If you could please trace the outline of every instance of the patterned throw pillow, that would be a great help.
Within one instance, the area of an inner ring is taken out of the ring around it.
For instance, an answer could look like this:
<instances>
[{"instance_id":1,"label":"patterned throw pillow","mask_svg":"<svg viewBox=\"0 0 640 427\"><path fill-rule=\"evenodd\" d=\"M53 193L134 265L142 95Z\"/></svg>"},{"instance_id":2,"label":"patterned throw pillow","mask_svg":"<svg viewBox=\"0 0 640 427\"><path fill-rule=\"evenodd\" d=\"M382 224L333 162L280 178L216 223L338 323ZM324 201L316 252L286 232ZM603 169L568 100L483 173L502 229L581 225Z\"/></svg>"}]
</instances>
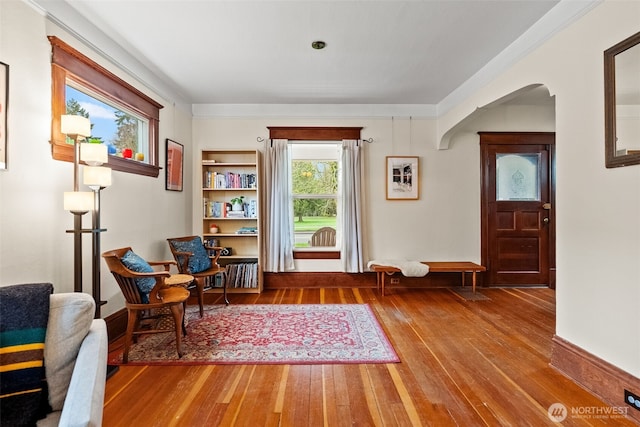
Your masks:
<instances>
[{"instance_id":1,"label":"patterned throw pillow","mask_svg":"<svg viewBox=\"0 0 640 427\"><path fill-rule=\"evenodd\" d=\"M188 252L194 254L189 258L188 265L189 273L199 273L212 267L211 261L200 237L196 237L189 241L172 241L172 244L177 252Z\"/></svg>"},{"instance_id":2,"label":"patterned throw pillow","mask_svg":"<svg viewBox=\"0 0 640 427\"><path fill-rule=\"evenodd\" d=\"M153 268L149 264L148 262L129 249L122 258L121 260L124 265L129 269L136 272L154 272ZM135 279L136 284L140 293L143 303L149 303L149 294L155 285L157 279L149 277L139 278Z\"/></svg>"}]
</instances>

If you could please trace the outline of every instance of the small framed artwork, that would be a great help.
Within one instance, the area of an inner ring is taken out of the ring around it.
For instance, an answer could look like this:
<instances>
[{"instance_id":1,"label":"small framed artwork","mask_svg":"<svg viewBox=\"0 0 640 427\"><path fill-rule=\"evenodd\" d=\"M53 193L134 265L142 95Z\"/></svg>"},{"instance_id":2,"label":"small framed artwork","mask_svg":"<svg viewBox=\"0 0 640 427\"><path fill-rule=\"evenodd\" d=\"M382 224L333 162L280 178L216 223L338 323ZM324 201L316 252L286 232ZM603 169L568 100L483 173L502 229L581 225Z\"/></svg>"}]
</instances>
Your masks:
<instances>
[{"instance_id":1,"label":"small framed artwork","mask_svg":"<svg viewBox=\"0 0 640 427\"><path fill-rule=\"evenodd\" d=\"M386 200L415 200L419 199L419 158L416 156L386 156Z\"/></svg>"},{"instance_id":2,"label":"small framed artwork","mask_svg":"<svg viewBox=\"0 0 640 427\"><path fill-rule=\"evenodd\" d=\"M7 116L9 81L9 67L7 64L0 62L0 170L7 170L7 127L8 123Z\"/></svg>"},{"instance_id":3,"label":"small framed artwork","mask_svg":"<svg viewBox=\"0 0 640 427\"><path fill-rule=\"evenodd\" d=\"M175 191L183 191L183 168L184 150L183 145L167 138L166 143L166 190Z\"/></svg>"}]
</instances>

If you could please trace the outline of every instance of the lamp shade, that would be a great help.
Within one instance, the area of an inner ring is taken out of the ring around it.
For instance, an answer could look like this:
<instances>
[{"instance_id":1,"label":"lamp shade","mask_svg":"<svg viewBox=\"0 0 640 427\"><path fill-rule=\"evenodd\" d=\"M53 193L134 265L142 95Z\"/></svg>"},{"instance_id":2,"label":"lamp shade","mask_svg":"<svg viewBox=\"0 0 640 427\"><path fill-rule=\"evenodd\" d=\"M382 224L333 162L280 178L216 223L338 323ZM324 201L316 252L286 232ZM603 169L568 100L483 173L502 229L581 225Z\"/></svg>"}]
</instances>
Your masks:
<instances>
[{"instance_id":1,"label":"lamp shade","mask_svg":"<svg viewBox=\"0 0 640 427\"><path fill-rule=\"evenodd\" d=\"M80 147L80 159L86 163L92 166L98 166L102 164L108 163L108 150L107 146L103 144L89 143L82 143Z\"/></svg>"},{"instance_id":2,"label":"lamp shade","mask_svg":"<svg viewBox=\"0 0 640 427\"><path fill-rule=\"evenodd\" d=\"M68 211L75 212L86 212L92 210L94 205L94 196L93 192L72 192L64 192L64 209Z\"/></svg>"},{"instance_id":3,"label":"lamp shade","mask_svg":"<svg viewBox=\"0 0 640 427\"><path fill-rule=\"evenodd\" d=\"M103 188L111 185L112 181L111 169L107 167L95 166L85 166L83 173L83 180L84 184L93 187L99 187Z\"/></svg>"},{"instance_id":4,"label":"lamp shade","mask_svg":"<svg viewBox=\"0 0 640 427\"><path fill-rule=\"evenodd\" d=\"M61 115L61 133L69 135L77 135L87 137L91 135L91 124L89 119L81 116L75 115Z\"/></svg>"}]
</instances>

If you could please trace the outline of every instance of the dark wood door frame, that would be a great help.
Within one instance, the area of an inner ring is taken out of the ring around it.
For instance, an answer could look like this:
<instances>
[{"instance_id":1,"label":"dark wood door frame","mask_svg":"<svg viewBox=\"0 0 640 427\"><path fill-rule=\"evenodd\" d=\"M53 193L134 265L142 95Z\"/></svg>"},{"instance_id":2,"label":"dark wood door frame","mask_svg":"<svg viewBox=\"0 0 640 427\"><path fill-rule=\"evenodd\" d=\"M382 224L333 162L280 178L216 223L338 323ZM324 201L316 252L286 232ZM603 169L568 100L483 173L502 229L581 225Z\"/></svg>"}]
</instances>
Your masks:
<instances>
[{"instance_id":1,"label":"dark wood door frame","mask_svg":"<svg viewBox=\"0 0 640 427\"><path fill-rule=\"evenodd\" d=\"M549 287L555 289L556 283L556 252L555 247L556 233L555 210L555 186L556 182L555 163L555 132L479 132L481 149L481 259L482 265L491 268L489 260L488 222L487 215L489 211L488 200L488 193L496 189L487 188L489 169L489 164L485 160L484 151L487 146L500 145L510 146L539 145L547 145L548 151L549 201L552 207L549 212L549 257L548 261L549 269Z\"/></svg>"}]
</instances>

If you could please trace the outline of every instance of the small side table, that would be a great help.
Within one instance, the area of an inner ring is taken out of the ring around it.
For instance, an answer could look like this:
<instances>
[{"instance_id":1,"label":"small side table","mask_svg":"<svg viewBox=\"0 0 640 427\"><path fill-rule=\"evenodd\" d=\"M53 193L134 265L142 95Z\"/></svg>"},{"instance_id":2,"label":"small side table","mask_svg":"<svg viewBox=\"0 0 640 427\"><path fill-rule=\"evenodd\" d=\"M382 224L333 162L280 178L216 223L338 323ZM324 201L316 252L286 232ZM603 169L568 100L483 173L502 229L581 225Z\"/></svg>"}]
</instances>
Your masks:
<instances>
[{"instance_id":1,"label":"small side table","mask_svg":"<svg viewBox=\"0 0 640 427\"><path fill-rule=\"evenodd\" d=\"M194 279L194 277L190 275L186 274L175 274L167 278L166 278L164 282L166 286L181 286L186 288Z\"/></svg>"}]
</instances>

